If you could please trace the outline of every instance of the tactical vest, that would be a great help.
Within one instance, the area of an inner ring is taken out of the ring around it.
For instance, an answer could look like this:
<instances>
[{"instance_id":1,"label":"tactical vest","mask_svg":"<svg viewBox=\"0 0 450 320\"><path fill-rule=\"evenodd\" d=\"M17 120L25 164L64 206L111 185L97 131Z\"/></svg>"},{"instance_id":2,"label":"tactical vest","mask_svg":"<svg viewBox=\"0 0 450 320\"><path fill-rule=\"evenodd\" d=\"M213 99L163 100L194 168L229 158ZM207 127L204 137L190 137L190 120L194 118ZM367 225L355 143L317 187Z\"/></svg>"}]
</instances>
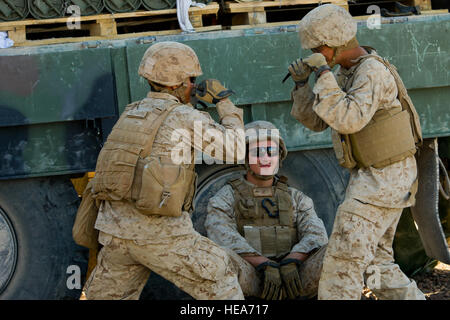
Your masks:
<instances>
[{"instance_id":1,"label":"tactical vest","mask_svg":"<svg viewBox=\"0 0 450 320\"><path fill-rule=\"evenodd\" d=\"M279 258L289 253L293 245L298 242L296 223L294 213L292 198L287 185L287 178L284 177L276 178L276 183L270 187L259 187L253 186L248 183L242 177L229 182L233 189L235 198L234 209L238 231L248 242L251 246L263 255L270 258Z\"/></svg>"},{"instance_id":2,"label":"tactical vest","mask_svg":"<svg viewBox=\"0 0 450 320\"><path fill-rule=\"evenodd\" d=\"M347 168L360 167L364 168L369 167L382 168L391 164L402 160L415 154L416 150L416 145L420 145L423 141L419 117L416 110L398 73L395 67L386 60L374 54L370 54L363 57L359 62L360 66L365 59L374 58L385 65L394 77L398 91L397 97L401 104L401 107L388 110L378 110L368 124L360 131L353 134L345 135L332 130L332 136L333 146L340 165Z\"/></svg>"},{"instance_id":3,"label":"tactical vest","mask_svg":"<svg viewBox=\"0 0 450 320\"><path fill-rule=\"evenodd\" d=\"M187 165L174 165L170 158L150 156L153 143L159 128L172 110L181 104L175 101L151 98L146 98L140 101L128 105L113 128L98 157L95 176L92 182L92 189L93 197L100 200L123 200L132 202L143 214L153 214L173 216L179 216L183 210L190 211L195 191L196 175L194 171L194 163Z\"/></svg>"}]
</instances>

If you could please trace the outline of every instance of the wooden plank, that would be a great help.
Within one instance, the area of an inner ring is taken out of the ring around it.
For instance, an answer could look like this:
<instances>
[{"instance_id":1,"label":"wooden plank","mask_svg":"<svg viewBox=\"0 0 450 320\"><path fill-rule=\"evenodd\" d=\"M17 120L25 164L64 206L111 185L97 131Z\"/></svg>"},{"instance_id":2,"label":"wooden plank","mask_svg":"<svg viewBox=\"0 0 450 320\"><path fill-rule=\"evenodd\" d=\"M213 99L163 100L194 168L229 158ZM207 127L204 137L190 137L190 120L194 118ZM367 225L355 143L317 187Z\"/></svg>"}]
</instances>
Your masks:
<instances>
[{"instance_id":1,"label":"wooden plank","mask_svg":"<svg viewBox=\"0 0 450 320\"><path fill-rule=\"evenodd\" d=\"M178 29L176 30L154 31L137 33L119 34L111 36L99 36L62 38L56 38L40 40L30 40L23 42L19 43L15 43L15 46L21 47L26 46L39 46L56 44L84 42L90 41L105 40L115 40L131 38L136 38L148 36L152 36L173 35L180 34L183 30ZM223 30L221 25L215 25L206 27L196 28L196 32L203 32Z\"/></svg>"},{"instance_id":2,"label":"wooden plank","mask_svg":"<svg viewBox=\"0 0 450 320\"><path fill-rule=\"evenodd\" d=\"M410 6L420 6L421 11L423 10L425 11L432 10L432 5L431 0L408 0L406 4Z\"/></svg>"},{"instance_id":3,"label":"wooden plank","mask_svg":"<svg viewBox=\"0 0 450 320\"><path fill-rule=\"evenodd\" d=\"M8 37L15 42L14 43L14 44L26 42L26 27L24 26L17 26L12 30L8 30Z\"/></svg>"},{"instance_id":4,"label":"wooden plank","mask_svg":"<svg viewBox=\"0 0 450 320\"><path fill-rule=\"evenodd\" d=\"M261 27L274 27L283 26L294 25L298 25L299 21L297 20L295 21L287 21L279 22L265 23L253 25L234 25L229 28L232 30L236 30L252 28Z\"/></svg>"},{"instance_id":5,"label":"wooden plank","mask_svg":"<svg viewBox=\"0 0 450 320\"><path fill-rule=\"evenodd\" d=\"M91 37L92 36L106 36L104 37L116 35L117 33L116 23L114 19L110 19L108 20L97 20L97 23L92 25L89 28Z\"/></svg>"},{"instance_id":6,"label":"wooden plank","mask_svg":"<svg viewBox=\"0 0 450 320\"><path fill-rule=\"evenodd\" d=\"M89 21L117 19L123 18L144 17L156 16L172 14L176 14L176 9L163 9L165 10L141 11L131 12L127 13L105 14L96 15L90 16L81 16L79 21ZM43 19L39 20L35 19L29 19L17 21L0 22L0 31L4 27L8 28L14 26L34 25L43 24L63 23L67 23L69 19L74 17L68 17L49 19ZM219 4L215 2L205 6L204 8L194 7L189 7L189 13L206 15L207 14L217 14L219 9Z\"/></svg>"},{"instance_id":7,"label":"wooden plank","mask_svg":"<svg viewBox=\"0 0 450 320\"><path fill-rule=\"evenodd\" d=\"M267 1L247 2L243 3L225 2L225 11L228 13L237 13L244 12L259 11L264 10L265 7L288 6L301 5L316 4L323 1L317 0L276 0L274 1ZM324 0L323 3L333 3L337 5L344 6L348 8L347 1L343 0Z\"/></svg>"},{"instance_id":8,"label":"wooden plank","mask_svg":"<svg viewBox=\"0 0 450 320\"><path fill-rule=\"evenodd\" d=\"M189 17L189 19L193 27L196 28L203 27L203 22L202 15L200 14L190 14Z\"/></svg>"}]
</instances>

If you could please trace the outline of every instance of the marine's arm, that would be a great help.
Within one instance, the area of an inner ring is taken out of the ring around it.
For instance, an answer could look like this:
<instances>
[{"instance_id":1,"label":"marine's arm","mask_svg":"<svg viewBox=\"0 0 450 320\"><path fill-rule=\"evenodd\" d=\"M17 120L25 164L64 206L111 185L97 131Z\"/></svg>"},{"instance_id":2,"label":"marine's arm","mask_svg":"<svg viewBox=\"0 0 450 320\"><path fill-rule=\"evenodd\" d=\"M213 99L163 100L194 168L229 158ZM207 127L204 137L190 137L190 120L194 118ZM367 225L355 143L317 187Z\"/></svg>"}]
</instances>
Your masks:
<instances>
[{"instance_id":1,"label":"marine's arm","mask_svg":"<svg viewBox=\"0 0 450 320\"><path fill-rule=\"evenodd\" d=\"M293 105L291 111L291 115L309 129L313 131L321 131L325 130L328 126L326 122L321 119L313 110L315 96L308 83L303 86L296 86L292 92L291 96L293 100Z\"/></svg>"},{"instance_id":2,"label":"marine's arm","mask_svg":"<svg viewBox=\"0 0 450 320\"><path fill-rule=\"evenodd\" d=\"M221 160L227 163L235 163L239 161L243 161L245 156L245 136L243 118L243 110L237 107L227 98L218 102L216 106L219 116L220 124L214 121L208 113L199 111L194 109L190 117L194 129L192 133L193 139L193 147L198 150L215 159Z\"/></svg>"},{"instance_id":3,"label":"marine's arm","mask_svg":"<svg viewBox=\"0 0 450 320\"><path fill-rule=\"evenodd\" d=\"M314 112L331 127L341 134L350 134L358 132L368 124L379 107L385 93L383 82L383 77L387 74L380 69L381 65L377 65L376 62L369 62L363 67L358 68L351 87L346 93L340 88L336 80L335 75L331 72L325 72L318 78L313 89L316 99L313 108Z\"/></svg>"},{"instance_id":4,"label":"marine's arm","mask_svg":"<svg viewBox=\"0 0 450 320\"><path fill-rule=\"evenodd\" d=\"M294 207L296 215L296 219L297 231L299 242L295 244L291 250L291 254L297 253L301 253L300 257L307 255L313 250L327 244L328 238L326 230L322 220L317 215L315 211L313 201L303 193L295 189L291 188L292 196L294 200Z\"/></svg>"}]
</instances>

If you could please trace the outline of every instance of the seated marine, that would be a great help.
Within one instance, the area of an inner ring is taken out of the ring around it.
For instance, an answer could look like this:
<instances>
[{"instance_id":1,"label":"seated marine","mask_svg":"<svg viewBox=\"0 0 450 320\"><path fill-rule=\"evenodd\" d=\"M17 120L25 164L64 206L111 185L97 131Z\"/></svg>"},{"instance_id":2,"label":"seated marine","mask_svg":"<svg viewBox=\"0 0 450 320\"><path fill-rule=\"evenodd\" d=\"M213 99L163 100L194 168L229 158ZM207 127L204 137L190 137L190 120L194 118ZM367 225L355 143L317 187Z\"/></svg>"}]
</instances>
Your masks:
<instances>
[{"instance_id":1,"label":"seated marine","mask_svg":"<svg viewBox=\"0 0 450 320\"><path fill-rule=\"evenodd\" d=\"M239 178L229 181L208 203L205 225L208 237L224 248L229 254L244 295L248 297L258 297L269 300L313 298L317 293L323 258L328 240L327 234L323 222L316 214L312 200L300 191L288 186L286 177L276 175L279 165L287 157L287 150L284 142L275 126L268 121L256 121L246 125L246 160L245 165L247 172Z\"/></svg>"}]
</instances>

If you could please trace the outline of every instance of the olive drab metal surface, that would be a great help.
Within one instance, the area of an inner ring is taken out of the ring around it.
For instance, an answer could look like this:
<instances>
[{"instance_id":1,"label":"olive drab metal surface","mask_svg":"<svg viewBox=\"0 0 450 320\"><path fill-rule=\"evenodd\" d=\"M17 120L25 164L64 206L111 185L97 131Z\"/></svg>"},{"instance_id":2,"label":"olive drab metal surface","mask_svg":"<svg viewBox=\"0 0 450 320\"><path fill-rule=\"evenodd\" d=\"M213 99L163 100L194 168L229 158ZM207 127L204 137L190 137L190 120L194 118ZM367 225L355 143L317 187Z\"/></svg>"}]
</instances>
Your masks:
<instances>
[{"instance_id":1,"label":"olive drab metal surface","mask_svg":"<svg viewBox=\"0 0 450 320\"><path fill-rule=\"evenodd\" d=\"M176 4L176 0L142 0L142 3L144 7L148 10L157 10L174 8Z\"/></svg>"},{"instance_id":2,"label":"olive drab metal surface","mask_svg":"<svg viewBox=\"0 0 450 320\"><path fill-rule=\"evenodd\" d=\"M64 0L29 0L29 6L30 12L33 17L37 19L44 19L62 17L64 14L65 5L64 7Z\"/></svg>"},{"instance_id":3,"label":"olive drab metal surface","mask_svg":"<svg viewBox=\"0 0 450 320\"><path fill-rule=\"evenodd\" d=\"M141 0L104 0L105 5L106 9L112 13L116 13L129 12L135 11L139 8L141 4Z\"/></svg>"},{"instance_id":4,"label":"olive drab metal surface","mask_svg":"<svg viewBox=\"0 0 450 320\"><path fill-rule=\"evenodd\" d=\"M71 0L69 6L71 5L75 5L79 7L80 9L80 14L83 16L92 15L101 13L104 7L104 1L102 0Z\"/></svg>"},{"instance_id":5,"label":"olive drab metal surface","mask_svg":"<svg viewBox=\"0 0 450 320\"><path fill-rule=\"evenodd\" d=\"M9 21L20 20L25 18L29 13L28 3L27 0L17 0L13 1L7 0L0 0L0 20Z\"/></svg>"},{"instance_id":6,"label":"olive drab metal surface","mask_svg":"<svg viewBox=\"0 0 450 320\"><path fill-rule=\"evenodd\" d=\"M16 145L0 143L0 158L13 159L6 165L0 166L0 178L35 176L45 175L54 170L53 161L60 163L59 172L85 172L95 169L95 161L86 161L87 157L95 160L96 154L91 155L84 148L83 167L76 161L67 161L66 153L82 146L68 144L64 138L49 144L49 137L39 124L64 128L69 123L79 127L79 144L83 145L84 128L100 133L100 140L105 139L108 132L105 122L114 120L128 103L141 99L148 91L148 83L137 74L139 63L145 51L152 42L167 40L183 42L192 47L198 55L204 74L200 79L220 77L223 84L237 93L232 97L236 105L246 106L246 121L270 119L280 130L290 151L332 147L329 130L318 134L306 129L290 115L292 82L280 83L290 62L310 51L301 51L296 25L280 27L236 30L134 39L75 44L54 45L45 47L4 49L0 51L0 109L0 127L15 127L22 137ZM448 76L447 68L450 45L445 32L440 31L450 29L450 14L437 16L391 19L395 23L383 25L381 29L370 30L360 23L357 36L362 45L370 45L397 67L421 118L422 129L425 137L450 136L450 113L448 108L450 80ZM31 155L24 166L25 159L12 157L13 154L28 154L38 140L49 149L45 157L53 160L48 162L34 163ZM2 132L1 142L12 135L11 130Z\"/></svg>"}]
</instances>

